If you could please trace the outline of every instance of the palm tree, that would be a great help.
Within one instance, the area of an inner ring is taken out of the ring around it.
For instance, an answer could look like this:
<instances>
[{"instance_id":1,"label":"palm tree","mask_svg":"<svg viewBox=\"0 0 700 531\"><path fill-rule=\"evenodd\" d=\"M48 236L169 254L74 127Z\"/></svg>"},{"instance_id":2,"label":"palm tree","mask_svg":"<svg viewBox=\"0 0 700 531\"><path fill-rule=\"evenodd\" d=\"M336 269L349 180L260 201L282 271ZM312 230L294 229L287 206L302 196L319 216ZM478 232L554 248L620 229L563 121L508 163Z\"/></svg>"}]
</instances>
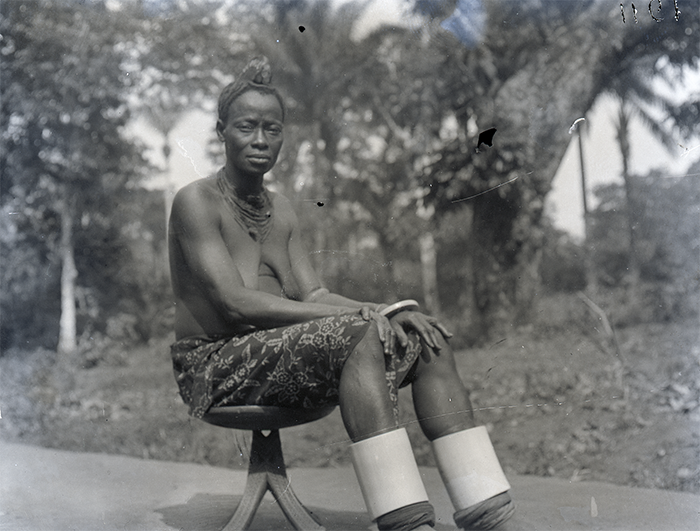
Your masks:
<instances>
[{"instance_id":1,"label":"palm tree","mask_svg":"<svg viewBox=\"0 0 700 531\"><path fill-rule=\"evenodd\" d=\"M314 236L310 246L317 251L311 257L316 267L332 263L322 251L328 248L330 233L326 228L334 225L331 218L336 215L332 207L337 191L335 174L333 166L337 158L337 148L342 129L343 100L348 98L348 85L358 73L363 61L372 60L374 52L353 39L353 29L369 2L365 0L349 2L339 5L331 0L278 0L261 4L255 0L236 3L236 16L246 22L255 53L266 56L271 63L275 84L281 87L288 103L287 130L285 156L277 165L276 176L281 187L295 189L294 197L306 234ZM319 202L332 208L317 208Z\"/></svg>"},{"instance_id":2,"label":"palm tree","mask_svg":"<svg viewBox=\"0 0 700 531\"><path fill-rule=\"evenodd\" d=\"M618 100L618 111L614 125L622 161L622 172L626 201L626 212L629 250L628 263L628 281L634 289L639 280L641 263L636 233L639 211L634 177L630 172L630 164L631 148L630 139L631 123L634 118L638 119L660 142L665 147L670 151L676 145L673 134L666 126L666 117L672 115L675 106L668 98L660 94L653 84L660 78L669 83L672 74L670 68L660 70L656 68L657 57L647 57L643 63L635 65L613 81L609 90Z\"/></svg>"}]
</instances>

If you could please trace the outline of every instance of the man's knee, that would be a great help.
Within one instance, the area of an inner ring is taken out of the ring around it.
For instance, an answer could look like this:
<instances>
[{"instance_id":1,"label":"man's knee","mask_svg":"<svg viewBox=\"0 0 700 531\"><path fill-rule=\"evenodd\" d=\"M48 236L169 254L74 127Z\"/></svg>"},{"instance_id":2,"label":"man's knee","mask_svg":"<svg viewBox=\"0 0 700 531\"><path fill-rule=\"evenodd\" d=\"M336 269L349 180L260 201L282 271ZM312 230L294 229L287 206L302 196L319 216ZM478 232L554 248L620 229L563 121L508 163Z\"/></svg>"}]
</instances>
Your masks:
<instances>
[{"instance_id":1,"label":"man's knee","mask_svg":"<svg viewBox=\"0 0 700 531\"><path fill-rule=\"evenodd\" d=\"M371 322L364 336L357 345L349 359L363 360L360 364L365 367L370 359L373 363L371 365L381 366L383 371L384 363L384 358L383 347L380 338L376 322Z\"/></svg>"},{"instance_id":2,"label":"man's knee","mask_svg":"<svg viewBox=\"0 0 700 531\"><path fill-rule=\"evenodd\" d=\"M428 374L443 378L458 376L454 353L447 341L441 340L440 349L434 349L429 362L426 362L421 356L417 368L417 375L423 374L424 375Z\"/></svg>"}]
</instances>

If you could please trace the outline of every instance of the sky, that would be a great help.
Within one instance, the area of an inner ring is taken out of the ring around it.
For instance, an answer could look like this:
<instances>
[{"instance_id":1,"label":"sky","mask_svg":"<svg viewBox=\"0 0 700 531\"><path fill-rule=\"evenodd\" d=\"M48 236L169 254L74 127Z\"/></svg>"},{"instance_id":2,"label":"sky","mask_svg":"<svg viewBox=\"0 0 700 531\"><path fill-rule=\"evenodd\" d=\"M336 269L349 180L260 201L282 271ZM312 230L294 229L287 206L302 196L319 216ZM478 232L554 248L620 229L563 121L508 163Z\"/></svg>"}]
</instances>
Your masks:
<instances>
[{"instance_id":1,"label":"sky","mask_svg":"<svg viewBox=\"0 0 700 531\"><path fill-rule=\"evenodd\" d=\"M583 136L584 165L589 209L595 206L593 191L596 186L613 182L622 183L622 160L614 128L614 120L618 110L617 102L611 96L601 96L586 117L585 125L588 129ZM577 136L575 132L571 137L570 144L555 176L552 190L547 197L546 210L557 226L579 239L584 237L583 205L579 149ZM659 169L664 175L677 176L686 174L690 165L700 158L700 140L696 139L691 142L679 142L672 151L667 150L637 118L631 121L630 156L630 173L643 175L654 169ZM563 124L562 134L567 134L571 124ZM687 85L700 82L699 76L695 76Z\"/></svg>"},{"instance_id":2,"label":"sky","mask_svg":"<svg viewBox=\"0 0 700 531\"><path fill-rule=\"evenodd\" d=\"M209 112L195 111L185 115L172 132L170 170L166 174L153 177L152 186L162 188L169 182L170 194L193 180L209 175L216 167L206 154L206 144L213 134L215 122L214 109ZM613 125L617 109L617 102L609 96L602 96L586 117L584 137L584 165L586 174L589 208L594 206L593 191L596 186L621 180L622 163ZM547 197L546 210L556 226L572 235L573 239L582 239L584 232L581 175L577 137L575 132L553 181L553 188ZM632 173L643 174L658 168L665 174L673 176L686 174L689 166L700 158L700 139L678 146L670 152L657 141L639 120L633 119L632 123L630 164ZM403 19L400 2L396 0L374 0L368 7L355 32L358 38L383 23L395 23ZM141 121L136 124L134 132L150 146L153 162L163 168L164 162L161 154L162 140L158 133L145 122ZM670 89L680 95L690 87L700 86L700 72L686 78L685 87ZM561 134L569 136L570 124L562 124Z\"/></svg>"}]
</instances>

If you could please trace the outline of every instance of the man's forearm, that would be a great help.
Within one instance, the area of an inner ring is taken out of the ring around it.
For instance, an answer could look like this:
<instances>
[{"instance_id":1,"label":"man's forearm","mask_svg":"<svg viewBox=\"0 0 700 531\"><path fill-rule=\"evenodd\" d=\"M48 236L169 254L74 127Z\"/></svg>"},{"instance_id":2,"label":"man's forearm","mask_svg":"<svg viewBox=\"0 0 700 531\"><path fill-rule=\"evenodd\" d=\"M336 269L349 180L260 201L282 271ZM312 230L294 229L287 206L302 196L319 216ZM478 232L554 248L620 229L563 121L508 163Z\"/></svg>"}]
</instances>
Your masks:
<instances>
[{"instance_id":1,"label":"man's forearm","mask_svg":"<svg viewBox=\"0 0 700 531\"><path fill-rule=\"evenodd\" d=\"M262 329L291 325L333 315L339 315L349 313L356 313L359 307L334 304L327 304L321 301L316 302L298 301L283 298L266 292L239 287L235 289L225 288L216 290L212 287L207 300L213 306L224 321L234 326L247 325Z\"/></svg>"},{"instance_id":2,"label":"man's forearm","mask_svg":"<svg viewBox=\"0 0 700 531\"><path fill-rule=\"evenodd\" d=\"M369 302L360 302L337 294L331 293L326 288L320 288L315 290L304 298L304 302L310 302L335 306L341 306L353 308L361 308L366 306L376 311L380 304Z\"/></svg>"}]
</instances>

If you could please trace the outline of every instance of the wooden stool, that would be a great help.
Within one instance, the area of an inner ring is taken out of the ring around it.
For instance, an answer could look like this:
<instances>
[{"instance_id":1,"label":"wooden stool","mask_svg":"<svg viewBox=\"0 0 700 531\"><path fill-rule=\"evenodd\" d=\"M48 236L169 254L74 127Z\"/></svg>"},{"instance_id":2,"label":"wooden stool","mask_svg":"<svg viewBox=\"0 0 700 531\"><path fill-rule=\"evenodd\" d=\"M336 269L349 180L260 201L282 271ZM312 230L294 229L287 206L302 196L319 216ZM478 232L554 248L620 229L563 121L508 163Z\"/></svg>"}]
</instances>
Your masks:
<instances>
[{"instance_id":1,"label":"wooden stool","mask_svg":"<svg viewBox=\"0 0 700 531\"><path fill-rule=\"evenodd\" d=\"M265 406L229 406L210 409L202 420L221 427L253 431L253 435L247 480L243 496L233 516L223 531L241 531L248 528L266 492L270 490L289 521L297 531L324 531L323 527L316 521L293 493L286 471L279 434L280 429L302 424L323 418L333 411L333 406L316 409L299 409ZM270 431L269 435L265 436L262 431Z\"/></svg>"}]
</instances>

